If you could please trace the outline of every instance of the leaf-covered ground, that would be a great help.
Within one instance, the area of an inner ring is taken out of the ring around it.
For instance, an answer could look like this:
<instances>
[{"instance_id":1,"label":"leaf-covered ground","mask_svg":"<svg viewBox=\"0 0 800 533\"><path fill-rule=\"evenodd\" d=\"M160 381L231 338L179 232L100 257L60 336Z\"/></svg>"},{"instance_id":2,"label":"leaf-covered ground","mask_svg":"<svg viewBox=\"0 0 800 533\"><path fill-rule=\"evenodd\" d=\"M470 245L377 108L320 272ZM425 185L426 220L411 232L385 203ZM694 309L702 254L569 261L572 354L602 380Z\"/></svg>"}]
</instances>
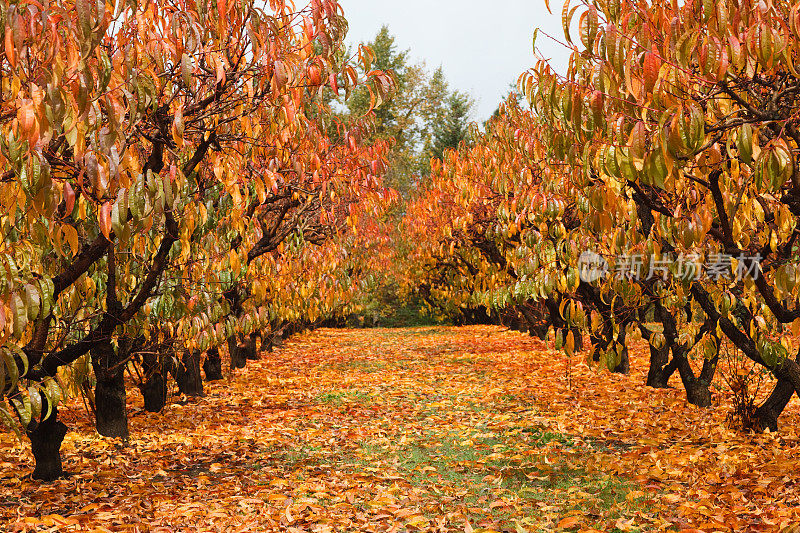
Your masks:
<instances>
[{"instance_id":1,"label":"leaf-covered ground","mask_svg":"<svg viewBox=\"0 0 800 533\"><path fill-rule=\"evenodd\" d=\"M702 410L686 405L680 390L653 390L641 385L646 362L641 347L633 350L633 374L627 378L587 367L578 356L570 362L535 339L495 327L435 328L362 330L322 330L296 337L227 381L207 385L207 398L182 402L177 397L162 415L145 413L136 390L129 394L132 436L128 444L96 436L82 407L68 405L62 416L71 428L63 447L65 469L74 475L49 485L24 477L33 469L27 442L22 448L9 433L0 434L0 522L10 530L253 531L545 531L556 530L665 531L774 531L800 522L799 445L794 404L784 415L780 434L738 435L724 428L727 401L718 395L714 409Z\"/></svg>"}]
</instances>

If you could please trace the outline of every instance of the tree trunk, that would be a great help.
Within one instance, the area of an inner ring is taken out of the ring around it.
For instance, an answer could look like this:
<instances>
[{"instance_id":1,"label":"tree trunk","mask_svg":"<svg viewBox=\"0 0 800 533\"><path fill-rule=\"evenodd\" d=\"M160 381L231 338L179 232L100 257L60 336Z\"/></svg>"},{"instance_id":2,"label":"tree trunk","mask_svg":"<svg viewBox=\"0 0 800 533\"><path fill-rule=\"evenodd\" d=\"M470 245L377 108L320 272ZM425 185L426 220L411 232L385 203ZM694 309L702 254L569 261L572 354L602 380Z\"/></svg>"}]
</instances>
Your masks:
<instances>
[{"instance_id":1,"label":"tree trunk","mask_svg":"<svg viewBox=\"0 0 800 533\"><path fill-rule=\"evenodd\" d=\"M488 324L492 323L491 317L484 306L480 306L477 308L459 308L460 314L457 320L462 325L471 325Z\"/></svg>"},{"instance_id":2,"label":"tree trunk","mask_svg":"<svg viewBox=\"0 0 800 533\"><path fill-rule=\"evenodd\" d=\"M142 355L143 368L145 376L144 382L140 386L140 390L143 396L145 408L148 412L160 412L166 405L168 393L168 383L167 379L170 365L167 361L171 361L171 356L167 353L147 353Z\"/></svg>"},{"instance_id":3,"label":"tree trunk","mask_svg":"<svg viewBox=\"0 0 800 533\"><path fill-rule=\"evenodd\" d=\"M626 375L630 373L630 363L628 350L627 346L623 346L622 352L619 364L614 368L613 372Z\"/></svg>"},{"instance_id":4,"label":"tree trunk","mask_svg":"<svg viewBox=\"0 0 800 533\"><path fill-rule=\"evenodd\" d=\"M236 335L235 334L228 338L228 345L230 356L230 366L232 370L245 368L246 364L246 358L242 347L238 342Z\"/></svg>"},{"instance_id":5,"label":"tree trunk","mask_svg":"<svg viewBox=\"0 0 800 533\"><path fill-rule=\"evenodd\" d=\"M112 379L104 380L98 380L95 389L96 429L102 436L127 438L129 434L126 407L126 393L124 381L124 377L121 373Z\"/></svg>"},{"instance_id":6,"label":"tree trunk","mask_svg":"<svg viewBox=\"0 0 800 533\"><path fill-rule=\"evenodd\" d=\"M185 351L176 371L176 379L180 392L188 396L200 397L205 396L200 368L200 351Z\"/></svg>"},{"instance_id":7,"label":"tree trunk","mask_svg":"<svg viewBox=\"0 0 800 533\"><path fill-rule=\"evenodd\" d=\"M162 411L166 405L168 390L166 376L161 373L152 375L141 387L141 391L144 399L145 410L149 412L157 413Z\"/></svg>"},{"instance_id":8,"label":"tree trunk","mask_svg":"<svg viewBox=\"0 0 800 533\"><path fill-rule=\"evenodd\" d=\"M778 430L778 418L791 399L794 392L794 388L789 380L779 380L769 397L765 400L763 404L756 409L754 416L758 424L761 429L768 429L773 432Z\"/></svg>"},{"instance_id":9,"label":"tree trunk","mask_svg":"<svg viewBox=\"0 0 800 533\"><path fill-rule=\"evenodd\" d=\"M663 326L663 331L666 342L665 346L671 350L673 359L686 392L688 402L699 407L709 407L711 403L711 393L709 388L715 372L718 360L718 354L711 358L705 360L700 376L696 376L688 360L688 354L690 347L679 342L677 320L658 300L654 300L655 313L658 320Z\"/></svg>"},{"instance_id":10,"label":"tree trunk","mask_svg":"<svg viewBox=\"0 0 800 533\"><path fill-rule=\"evenodd\" d=\"M773 432L778 430L778 418L790 401L795 391L791 381L784 379L779 379L769 397L765 400L763 404L756 409L754 416L758 424L761 429L768 429ZM795 361L800 363L800 350L798 350Z\"/></svg>"},{"instance_id":11,"label":"tree trunk","mask_svg":"<svg viewBox=\"0 0 800 533\"><path fill-rule=\"evenodd\" d=\"M31 441L31 446L35 461L35 467L32 477L38 480L51 481L64 476L60 453L60 447L67 431L67 426L58 419L58 408L54 405L48 418L37 422L32 420L26 429L26 433ZM41 394L42 408L42 417L47 413L48 400L45 395Z\"/></svg>"},{"instance_id":12,"label":"tree trunk","mask_svg":"<svg viewBox=\"0 0 800 533\"><path fill-rule=\"evenodd\" d=\"M272 337L271 341L271 345L273 349L275 348L279 348L283 347L284 342L283 341L283 337L281 334L277 334Z\"/></svg>"},{"instance_id":13,"label":"tree trunk","mask_svg":"<svg viewBox=\"0 0 800 533\"><path fill-rule=\"evenodd\" d=\"M592 347L592 358L595 362L599 362L601 353L607 352L611 349L617 350L615 345L621 346L621 353L618 360L613 368L608 369L615 373L628 374L630 369L628 349L626 343L626 328L624 323L621 326L615 343L614 338L613 327L607 324L604 328L602 332L597 332L590 334L590 340Z\"/></svg>"},{"instance_id":14,"label":"tree trunk","mask_svg":"<svg viewBox=\"0 0 800 533\"><path fill-rule=\"evenodd\" d=\"M280 335L283 340L287 339L300 331L300 324L297 322L289 322L283 327Z\"/></svg>"},{"instance_id":15,"label":"tree trunk","mask_svg":"<svg viewBox=\"0 0 800 533\"><path fill-rule=\"evenodd\" d=\"M701 373L690 388L692 390L687 389L687 398L689 402L700 407L710 407L712 398L710 388L717 366L719 359L718 353L712 357L704 360Z\"/></svg>"},{"instance_id":16,"label":"tree trunk","mask_svg":"<svg viewBox=\"0 0 800 533\"><path fill-rule=\"evenodd\" d=\"M222 367L222 363L219 350L215 347L208 350L203 366L204 373L207 381L223 380Z\"/></svg>"},{"instance_id":17,"label":"tree trunk","mask_svg":"<svg viewBox=\"0 0 800 533\"><path fill-rule=\"evenodd\" d=\"M685 384L686 394L688 402L696 406L705 408L711 406L711 394L709 388L698 381L693 381Z\"/></svg>"},{"instance_id":18,"label":"tree trunk","mask_svg":"<svg viewBox=\"0 0 800 533\"><path fill-rule=\"evenodd\" d=\"M574 353L578 353L583 351L583 335L581 330L574 326L571 330L573 334L574 342ZM565 335L567 332L565 329Z\"/></svg>"},{"instance_id":19,"label":"tree trunk","mask_svg":"<svg viewBox=\"0 0 800 533\"><path fill-rule=\"evenodd\" d=\"M256 339L258 335L257 333L252 333L249 335L245 336L243 343L243 349L245 360L258 360L259 358L257 350L257 344Z\"/></svg>"},{"instance_id":20,"label":"tree trunk","mask_svg":"<svg viewBox=\"0 0 800 533\"><path fill-rule=\"evenodd\" d=\"M267 334L266 338L262 338L262 351L273 352L274 348L274 344L275 336L274 332L270 331L271 332Z\"/></svg>"},{"instance_id":21,"label":"tree trunk","mask_svg":"<svg viewBox=\"0 0 800 533\"><path fill-rule=\"evenodd\" d=\"M630 362L628 348L626 342L627 327L623 323L619 331L616 342L617 346L621 346L622 353L621 353L619 361L613 371L614 373L629 374L630 370Z\"/></svg>"},{"instance_id":22,"label":"tree trunk","mask_svg":"<svg viewBox=\"0 0 800 533\"><path fill-rule=\"evenodd\" d=\"M127 363L128 351L125 347L129 345L128 339L120 338L120 350L115 351L109 340L91 349L91 360L97 382L95 388L95 407L96 429L102 436L127 438L129 435L126 405L126 393L124 379L124 370Z\"/></svg>"},{"instance_id":23,"label":"tree trunk","mask_svg":"<svg viewBox=\"0 0 800 533\"><path fill-rule=\"evenodd\" d=\"M546 340L548 331L550 326L549 315L545 312L536 313L525 305L520 306L520 311L528 324L528 330L530 335L538 337L542 341Z\"/></svg>"},{"instance_id":24,"label":"tree trunk","mask_svg":"<svg viewBox=\"0 0 800 533\"><path fill-rule=\"evenodd\" d=\"M602 336L595 332L590 333L590 344L592 347L591 356L592 354L592 361L596 362L600 362L600 358L601 354L604 350L604 346L606 345Z\"/></svg>"},{"instance_id":25,"label":"tree trunk","mask_svg":"<svg viewBox=\"0 0 800 533\"><path fill-rule=\"evenodd\" d=\"M709 388L710 384L702 381L693 376L685 376L685 371L682 370L684 363L679 364L679 372L685 389L688 402L699 407L707 407L711 406L711 393ZM688 361L685 361L685 366L689 365Z\"/></svg>"},{"instance_id":26,"label":"tree trunk","mask_svg":"<svg viewBox=\"0 0 800 533\"><path fill-rule=\"evenodd\" d=\"M718 355L710 359L706 359L703 364L703 368L699 377L695 376L687 358L685 347L681 345L673 347L673 357L677 362L677 367L686 392L688 402L699 407L711 407L711 398L710 385L717 366L718 359Z\"/></svg>"},{"instance_id":27,"label":"tree trunk","mask_svg":"<svg viewBox=\"0 0 800 533\"><path fill-rule=\"evenodd\" d=\"M669 346L664 346L660 350L650 345L650 361L646 384L648 386L656 388L668 388L669 379L676 370L676 366L669 361Z\"/></svg>"},{"instance_id":28,"label":"tree trunk","mask_svg":"<svg viewBox=\"0 0 800 533\"><path fill-rule=\"evenodd\" d=\"M529 329L530 335L536 337L542 341L546 340L549 329L549 325L536 325L538 326L533 326Z\"/></svg>"}]
</instances>

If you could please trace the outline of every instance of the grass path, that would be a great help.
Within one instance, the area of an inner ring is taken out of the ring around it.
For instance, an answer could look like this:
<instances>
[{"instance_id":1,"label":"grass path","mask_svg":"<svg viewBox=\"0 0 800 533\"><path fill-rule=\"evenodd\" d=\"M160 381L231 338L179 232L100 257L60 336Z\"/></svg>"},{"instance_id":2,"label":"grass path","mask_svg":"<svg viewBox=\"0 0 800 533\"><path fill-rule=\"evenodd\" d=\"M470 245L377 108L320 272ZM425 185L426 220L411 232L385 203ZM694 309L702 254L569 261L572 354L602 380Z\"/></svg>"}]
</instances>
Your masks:
<instances>
[{"instance_id":1,"label":"grass path","mask_svg":"<svg viewBox=\"0 0 800 533\"><path fill-rule=\"evenodd\" d=\"M774 530L800 521L798 438L793 428L774 435L739 436L724 428L725 402L715 409L701 410L686 405L678 390L657 391L640 386L645 365L640 349L633 349L633 373L629 378L597 371L575 358L570 362L535 339L492 327L319 331L299 336L223 382L209 384L204 399L172 403L164 414L145 414L137 391L129 393L132 437L128 445L97 436L78 402L63 410L71 429L63 448L66 469L75 475L46 486L19 477L32 469L28 444L21 448L9 434L0 434L0 521L11 530L250 531L551 531L556 529L589 531ZM794 405L783 424L797 417Z\"/></svg>"}]
</instances>

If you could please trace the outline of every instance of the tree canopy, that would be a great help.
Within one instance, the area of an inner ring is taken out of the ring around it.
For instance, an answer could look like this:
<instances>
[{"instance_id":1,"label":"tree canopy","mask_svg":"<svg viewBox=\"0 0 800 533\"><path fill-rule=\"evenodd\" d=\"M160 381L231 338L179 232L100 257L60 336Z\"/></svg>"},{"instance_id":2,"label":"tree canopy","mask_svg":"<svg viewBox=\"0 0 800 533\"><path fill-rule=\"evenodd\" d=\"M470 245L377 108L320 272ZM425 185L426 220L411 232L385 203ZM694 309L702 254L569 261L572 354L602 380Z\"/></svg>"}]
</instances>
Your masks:
<instances>
[{"instance_id":1,"label":"tree canopy","mask_svg":"<svg viewBox=\"0 0 800 533\"><path fill-rule=\"evenodd\" d=\"M800 4L795 1L651 3L625 0L567 1L563 7L564 43L572 50L568 71L559 74L543 58L519 77L517 89L482 128L469 123L471 99L399 50L386 26L368 43L345 49L346 21L336 0L314 0L299 9L290 2L159 1L114 3L62 0L0 4L3 53L0 57L0 230L0 419L29 438L39 480L62 476L60 445L66 431L57 407L69 394L86 396L100 435L128 438L126 372L133 375L150 411L162 409L169 375L186 395L202 396L201 366L209 379L220 379L223 354L233 370L283 338L310 326L339 325L383 299L394 305L421 301L431 314L461 323L500 322L548 340L569 359L584 351L588 363L623 375L631 371L630 340L645 339L649 353L646 385L665 389L677 374L690 404L710 406L714 379L722 371L738 408L734 418L740 429L777 430L779 417L800 387L800 159L799 100ZM751 388L756 381L769 382L772 394L757 404Z\"/></svg>"},{"instance_id":2,"label":"tree canopy","mask_svg":"<svg viewBox=\"0 0 800 533\"><path fill-rule=\"evenodd\" d=\"M430 185L408 208L403 233L416 245L413 254L397 257L398 278L441 312L465 321L479 311L540 335L553 327L555 344L570 357L582 349L584 332L590 336L588 358L620 373L629 371L627 339L641 336L651 344L649 384L663 387L677 371L691 403L709 405L709 387L723 357L749 361L751 369L730 379L734 393L747 397L749 382L764 374L773 376L774 393L762 404L741 415L744 426L777 428L777 417L798 388L797 301L798 143L794 94L798 83L794 61L799 34L794 23L799 7L792 2L750 3L720 1L652 5L636 2L565 3L564 12L565 43L573 50L567 75L557 74L544 59L519 78L519 90L531 108L510 97L471 144L449 152L433 167ZM578 35L569 35L573 19L577 21Z\"/></svg>"}]
</instances>

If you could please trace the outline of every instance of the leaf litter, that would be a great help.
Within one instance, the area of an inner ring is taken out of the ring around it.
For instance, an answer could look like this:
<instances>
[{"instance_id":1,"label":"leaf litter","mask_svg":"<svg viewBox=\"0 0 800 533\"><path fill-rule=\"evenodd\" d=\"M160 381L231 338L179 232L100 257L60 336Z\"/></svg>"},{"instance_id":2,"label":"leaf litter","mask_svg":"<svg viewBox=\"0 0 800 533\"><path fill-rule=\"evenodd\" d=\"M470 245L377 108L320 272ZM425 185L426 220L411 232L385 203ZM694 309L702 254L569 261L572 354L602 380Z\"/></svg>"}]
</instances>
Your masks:
<instances>
[{"instance_id":1,"label":"leaf litter","mask_svg":"<svg viewBox=\"0 0 800 533\"><path fill-rule=\"evenodd\" d=\"M643 386L647 362L644 345L632 345L632 375L622 376L598 370L578 357L568 359L537 339L492 326L354 330L324 329L298 336L222 382L207 383L207 397L172 402L162 414L145 413L136 389L128 389L131 439L126 443L96 435L91 418L78 401L63 407L63 418L71 428L62 448L64 467L72 476L47 485L28 477L33 466L28 444L20 445L11 434L0 434L0 517L9 531L501 531L777 531L800 523L797 405L790 405L782 418L782 432L742 435L725 428L729 399L716 396L714 408L700 409L686 403L679 386L661 391Z\"/></svg>"}]
</instances>

